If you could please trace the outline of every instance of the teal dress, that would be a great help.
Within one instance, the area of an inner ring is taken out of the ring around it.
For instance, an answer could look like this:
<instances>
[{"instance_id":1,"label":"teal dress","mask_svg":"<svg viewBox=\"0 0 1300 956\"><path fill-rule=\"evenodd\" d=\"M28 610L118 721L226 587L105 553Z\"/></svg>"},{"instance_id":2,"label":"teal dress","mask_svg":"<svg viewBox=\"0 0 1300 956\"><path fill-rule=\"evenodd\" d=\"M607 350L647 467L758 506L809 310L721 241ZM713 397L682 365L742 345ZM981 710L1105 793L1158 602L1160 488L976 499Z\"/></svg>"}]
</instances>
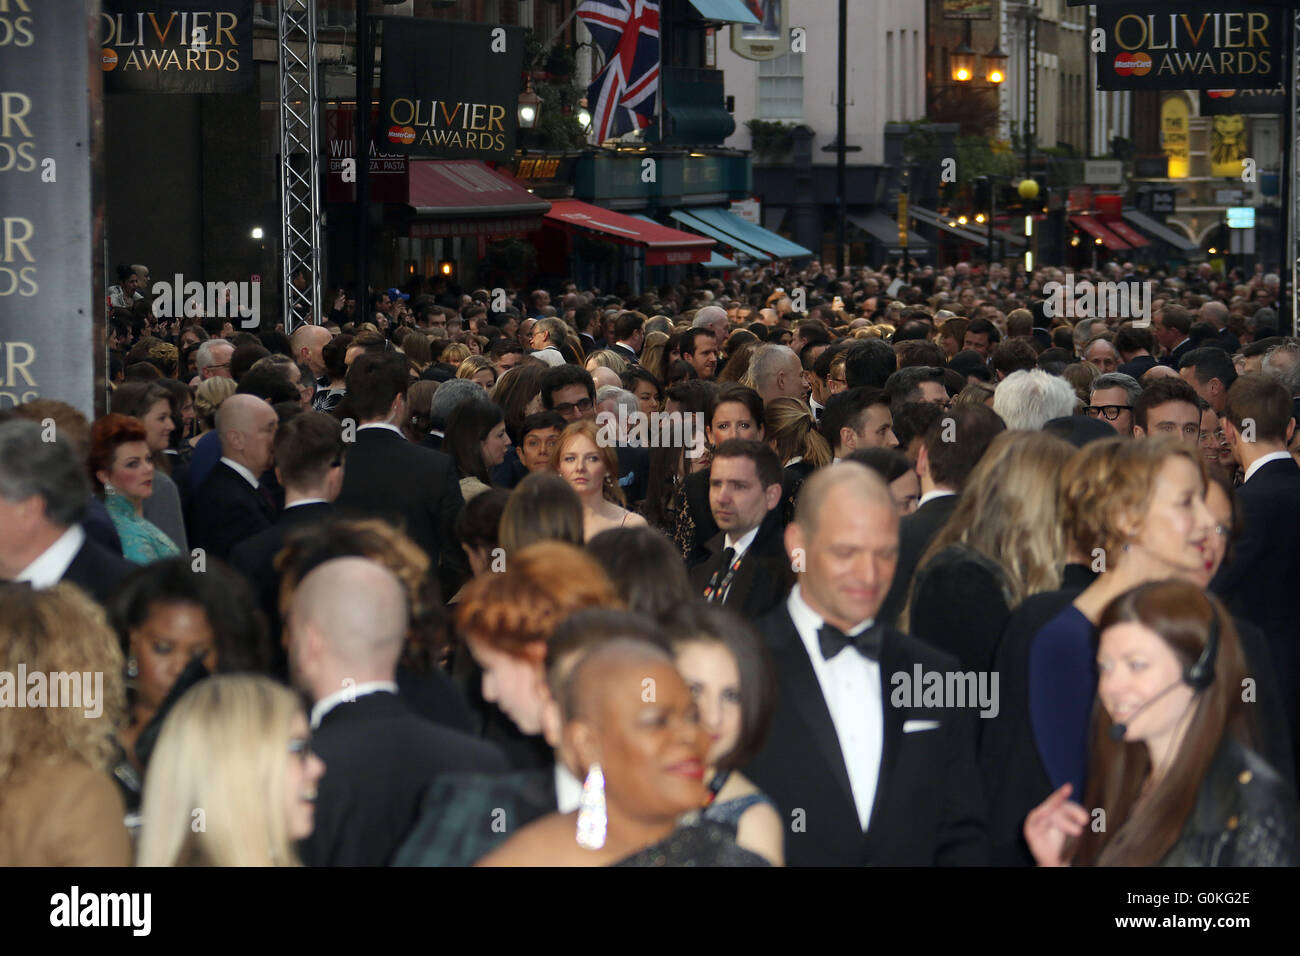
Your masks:
<instances>
[{"instance_id":1,"label":"teal dress","mask_svg":"<svg viewBox=\"0 0 1300 956\"><path fill-rule=\"evenodd\" d=\"M105 493L104 500L106 509L121 539L124 557L131 562L142 565L180 554L179 548L161 529L136 513L134 506L121 494Z\"/></svg>"}]
</instances>

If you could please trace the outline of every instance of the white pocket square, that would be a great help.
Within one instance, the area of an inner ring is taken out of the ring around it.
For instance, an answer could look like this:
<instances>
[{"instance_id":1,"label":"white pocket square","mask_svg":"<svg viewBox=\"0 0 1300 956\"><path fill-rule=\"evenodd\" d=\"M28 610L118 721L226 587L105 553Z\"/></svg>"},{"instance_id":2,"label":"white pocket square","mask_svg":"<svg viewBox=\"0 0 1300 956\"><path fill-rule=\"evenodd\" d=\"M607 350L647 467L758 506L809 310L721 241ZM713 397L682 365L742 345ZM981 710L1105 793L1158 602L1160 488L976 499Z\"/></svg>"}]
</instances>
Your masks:
<instances>
[{"instance_id":1,"label":"white pocket square","mask_svg":"<svg viewBox=\"0 0 1300 956\"><path fill-rule=\"evenodd\" d=\"M932 730L940 727L940 722L933 720L906 720L903 726L903 733L914 733Z\"/></svg>"}]
</instances>

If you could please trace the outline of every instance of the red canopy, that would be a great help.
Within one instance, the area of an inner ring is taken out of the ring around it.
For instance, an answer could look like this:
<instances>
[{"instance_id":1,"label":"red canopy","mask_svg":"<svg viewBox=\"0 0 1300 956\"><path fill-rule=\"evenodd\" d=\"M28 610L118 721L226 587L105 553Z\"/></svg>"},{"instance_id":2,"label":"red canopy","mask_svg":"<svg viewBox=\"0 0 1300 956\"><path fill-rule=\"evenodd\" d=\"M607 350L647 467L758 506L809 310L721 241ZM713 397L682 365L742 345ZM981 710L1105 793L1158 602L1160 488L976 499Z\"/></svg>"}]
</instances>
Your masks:
<instances>
[{"instance_id":1,"label":"red canopy","mask_svg":"<svg viewBox=\"0 0 1300 956\"><path fill-rule=\"evenodd\" d=\"M553 223L570 229L580 228L598 232L617 243L644 247L647 265L672 265L707 262L711 256L714 240L639 219L576 200L553 200L551 209L543 217Z\"/></svg>"}]
</instances>

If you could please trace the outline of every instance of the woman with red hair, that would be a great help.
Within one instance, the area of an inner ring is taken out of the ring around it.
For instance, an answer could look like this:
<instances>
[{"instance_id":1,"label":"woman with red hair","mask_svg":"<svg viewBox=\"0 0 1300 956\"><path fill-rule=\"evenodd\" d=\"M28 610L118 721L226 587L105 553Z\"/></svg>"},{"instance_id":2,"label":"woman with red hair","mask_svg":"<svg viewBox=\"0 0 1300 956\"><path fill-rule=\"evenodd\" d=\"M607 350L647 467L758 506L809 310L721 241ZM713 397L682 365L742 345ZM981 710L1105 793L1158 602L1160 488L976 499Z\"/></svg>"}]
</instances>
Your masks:
<instances>
[{"instance_id":1,"label":"woman with red hair","mask_svg":"<svg viewBox=\"0 0 1300 956\"><path fill-rule=\"evenodd\" d=\"M154 466L145 427L134 417L113 413L96 420L91 429L88 471L97 492L102 498L122 542L124 557L137 564L145 564L181 553L177 544L158 527L143 516L143 505L153 492Z\"/></svg>"}]
</instances>

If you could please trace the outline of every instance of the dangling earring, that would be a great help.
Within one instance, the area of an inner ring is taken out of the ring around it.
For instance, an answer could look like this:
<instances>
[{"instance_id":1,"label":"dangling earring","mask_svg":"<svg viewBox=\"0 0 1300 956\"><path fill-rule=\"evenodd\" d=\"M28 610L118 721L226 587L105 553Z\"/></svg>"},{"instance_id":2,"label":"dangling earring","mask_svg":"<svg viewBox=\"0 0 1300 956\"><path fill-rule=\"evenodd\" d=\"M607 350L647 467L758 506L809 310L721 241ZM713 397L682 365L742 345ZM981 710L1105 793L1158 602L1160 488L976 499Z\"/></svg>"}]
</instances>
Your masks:
<instances>
[{"instance_id":1,"label":"dangling earring","mask_svg":"<svg viewBox=\"0 0 1300 956\"><path fill-rule=\"evenodd\" d=\"M138 662L135 656L131 655L128 659L126 667L126 675L129 679L133 679L137 678L139 673Z\"/></svg>"},{"instance_id":2,"label":"dangling earring","mask_svg":"<svg viewBox=\"0 0 1300 956\"><path fill-rule=\"evenodd\" d=\"M584 782L578 817L576 838L579 845L587 849L596 850L603 848L606 839L607 819L603 772L599 763L592 763Z\"/></svg>"},{"instance_id":3,"label":"dangling earring","mask_svg":"<svg viewBox=\"0 0 1300 956\"><path fill-rule=\"evenodd\" d=\"M117 490L114 486L107 482L104 482L104 488L105 494L109 496L117 494Z\"/></svg>"}]
</instances>

